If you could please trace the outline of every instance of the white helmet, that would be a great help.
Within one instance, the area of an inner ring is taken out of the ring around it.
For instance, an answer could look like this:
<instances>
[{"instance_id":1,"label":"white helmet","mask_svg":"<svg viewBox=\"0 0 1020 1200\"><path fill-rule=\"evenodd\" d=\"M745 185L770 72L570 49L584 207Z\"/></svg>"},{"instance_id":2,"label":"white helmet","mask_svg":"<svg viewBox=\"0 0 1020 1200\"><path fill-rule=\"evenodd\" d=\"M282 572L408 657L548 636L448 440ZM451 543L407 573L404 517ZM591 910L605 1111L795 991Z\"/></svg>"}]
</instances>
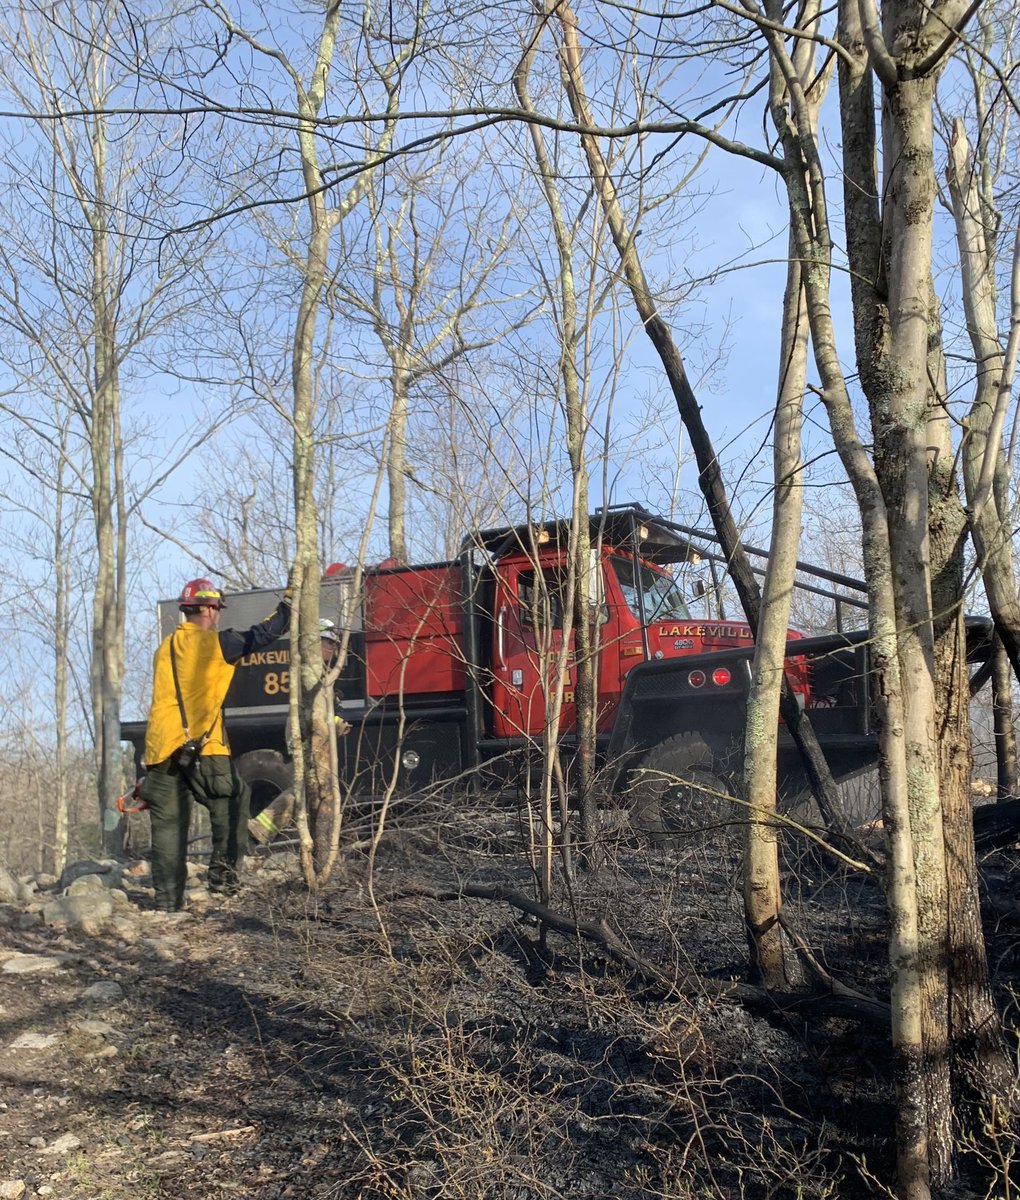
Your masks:
<instances>
[{"instance_id":1,"label":"white helmet","mask_svg":"<svg viewBox=\"0 0 1020 1200\"><path fill-rule=\"evenodd\" d=\"M320 638L323 640L339 643L340 638L334 622L326 618L320 618L319 622Z\"/></svg>"}]
</instances>

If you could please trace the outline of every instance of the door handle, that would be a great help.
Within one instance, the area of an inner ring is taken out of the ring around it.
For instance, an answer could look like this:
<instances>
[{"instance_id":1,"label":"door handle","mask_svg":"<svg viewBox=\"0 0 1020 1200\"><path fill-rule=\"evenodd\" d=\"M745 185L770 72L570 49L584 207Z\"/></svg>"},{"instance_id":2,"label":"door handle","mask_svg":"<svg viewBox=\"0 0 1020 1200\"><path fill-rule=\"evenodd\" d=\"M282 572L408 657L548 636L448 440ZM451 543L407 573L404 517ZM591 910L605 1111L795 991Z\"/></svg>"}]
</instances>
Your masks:
<instances>
[{"instance_id":1,"label":"door handle","mask_svg":"<svg viewBox=\"0 0 1020 1200\"><path fill-rule=\"evenodd\" d=\"M500 669L505 669L504 630L504 621L507 611L505 606L499 609L497 621L497 664Z\"/></svg>"}]
</instances>

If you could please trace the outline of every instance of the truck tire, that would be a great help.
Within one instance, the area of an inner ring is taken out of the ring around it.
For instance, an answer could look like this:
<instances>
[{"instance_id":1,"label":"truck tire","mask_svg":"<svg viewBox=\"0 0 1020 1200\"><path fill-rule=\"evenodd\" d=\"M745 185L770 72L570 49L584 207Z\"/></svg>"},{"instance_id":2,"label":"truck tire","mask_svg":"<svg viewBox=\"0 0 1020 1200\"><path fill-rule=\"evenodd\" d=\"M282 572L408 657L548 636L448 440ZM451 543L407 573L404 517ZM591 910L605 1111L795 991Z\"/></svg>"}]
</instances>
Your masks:
<instances>
[{"instance_id":1,"label":"truck tire","mask_svg":"<svg viewBox=\"0 0 1020 1200\"><path fill-rule=\"evenodd\" d=\"M733 796L733 787L726 781L725 754L719 747L714 748L699 732L684 732L671 737L649 750L631 771L628 788L632 825L654 841L682 846L732 840L739 818L736 807L728 797Z\"/></svg>"},{"instance_id":2,"label":"truck tire","mask_svg":"<svg viewBox=\"0 0 1020 1200\"><path fill-rule=\"evenodd\" d=\"M270 750L255 750L241 756L235 761L238 774L247 782L251 791L250 816L254 817L271 804L280 794L293 786L293 769L278 752Z\"/></svg>"}]
</instances>

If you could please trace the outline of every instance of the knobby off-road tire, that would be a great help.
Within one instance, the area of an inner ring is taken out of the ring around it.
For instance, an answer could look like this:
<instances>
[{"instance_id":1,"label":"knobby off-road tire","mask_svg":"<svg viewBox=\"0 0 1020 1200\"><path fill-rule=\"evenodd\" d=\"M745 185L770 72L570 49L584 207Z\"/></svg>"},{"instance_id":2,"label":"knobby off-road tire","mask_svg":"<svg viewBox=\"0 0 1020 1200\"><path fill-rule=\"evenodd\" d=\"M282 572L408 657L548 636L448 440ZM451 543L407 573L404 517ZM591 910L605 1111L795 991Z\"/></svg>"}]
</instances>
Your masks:
<instances>
[{"instance_id":1,"label":"knobby off-road tire","mask_svg":"<svg viewBox=\"0 0 1020 1200\"><path fill-rule=\"evenodd\" d=\"M254 817L275 801L279 795L293 786L293 769L278 752L270 750L255 750L241 756L235 761L238 774L248 783L252 795L249 814Z\"/></svg>"},{"instance_id":2,"label":"knobby off-road tire","mask_svg":"<svg viewBox=\"0 0 1020 1200\"><path fill-rule=\"evenodd\" d=\"M740 834L740 812L731 799L733 788L727 780L725 751L713 746L699 733L686 732L675 735L652 748L632 770L628 791L633 826L657 843L685 846L734 841Z\"/></svg>"},{"instance_id":3,"label":"knobby off-road tire","mask_svg":"<svg viewBox=\"0 0 1020 1200\"><path fill-rule=\"evenodd\" d=\"M256 845L267 849L290 831L294 815L293 769L277 751L260 750L244 754L236 763L238 773L248 784L251 790L248 830L251 839L250 850L255 853Z\"/></svg>"}]
</instances>

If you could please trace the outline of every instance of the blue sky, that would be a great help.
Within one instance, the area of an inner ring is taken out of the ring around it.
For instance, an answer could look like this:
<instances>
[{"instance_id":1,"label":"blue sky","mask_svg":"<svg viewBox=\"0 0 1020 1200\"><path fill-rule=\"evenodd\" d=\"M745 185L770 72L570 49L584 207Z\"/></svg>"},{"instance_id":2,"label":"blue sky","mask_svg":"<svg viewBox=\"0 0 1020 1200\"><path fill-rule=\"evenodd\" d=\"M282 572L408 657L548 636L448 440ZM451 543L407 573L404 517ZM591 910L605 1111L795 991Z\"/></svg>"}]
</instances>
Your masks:
<instances>
[{"instance_id":1,"label":"blue sky","mask_svg":"<svg viewBox=\"0 0 1020 1200\"><path fill-rule=\"evenodd\" d=\"M713 150L693 183L700 200L663 231L659 247L648 237L646 269L675 287L702 280L674 317L674 325L741 516L751 520L755 538L761 542L767 521L771 467L767 417L774 402L780 307L785 274L785 210L778 179L762 167ZM284 345L293 321L295 277L276 274L266 288L252 282L247 263L281 256L278 243L300 229L300 218L287 230L288 210L280 207L256 213L234 236L226 255L220 250L195 265L195 286L204 270L218 280L224 303L203 329L187 328L150 360L140 359L126 378L124 404L131 423L147 426L136 481L143 480L222 408L228 389L200 383L203 370L218 371L220 352L232 321L249 320L254 353L285 396L288 373ZM610 443L611 500L642 500L664 509L674 488L670 460L681 437L675 406L659 366L623 295L619 334L608 320L598 330L604 369L622 343ZM291 175L269 182L244 175L254 161L292 166L292 149L274 157L289 137L269 127L226 124L217 134L209 121L189 131L201 172L188 186L213 185L213 200L255 194L256 183L285 196L297 192ZM204 454L174 472L146 508L148 517L187 544L203 541L195 516L246 481ZM133 574L140 602L206 569L175 543L138 531L139 560ZM338 342L338 354L348 356L348 374L326 382L352 389L349 427L370 428L382 395L364 357L373 335L363 327ZM520 129L506 129L494 141L493 155L464 176L497 214L518 198L513 157L524 141ZM249 417L239 417L219 435L233 446L272 443L278 460L290 452L284 424L269 436ZM287 81L262 58L252 78L264 92L246 91L247 98L292 108ZM683 448L679 516L697 518L696 473ZM689 138L670 149L658 166L664 178L678 176L695 147ZM291 45L314 25L315 11L287 23L263 16L263 30L283 29ZM853 358L844 279L836 278L836 306L846 359ZM363 475L355 474L336 498L337 506L355 514L363 504ZM538 321L521 334L513 350L522 364L549 333ZM816 402L808 401L813 414L807 452L824 453L828 445ZM517 275L508 272L505 288L534 284L533 262L525 260ZM760 141L761 99L739 132L750 141ZM679 107L686 103L687 76L663 74ZM228 74L213 75L208 86L222 99L236 98ZM427 106L440 85L436 78L411 92L411 102ZM344 79L356 56L338 71L333 111L345 111ZM6 128L11 143L20 145L32 127L14 122ZM486 387L496 383L494 350L480 371ZM579 161L573 135L562 135L565 163ZM500 60L493 85L506 100L506 60ZM694 63L688 69L706 95L713 84ZM324 557L350 557L350 546L324 546ZM166 371L171 363L184 364L187 380L174 381ZM362 253L369 242L353 236L344 253ZM540 228L546 219L537 205L523 215ZM247 52L230 61L231 70L259 59ZM197 212L195 197L189 194L181 212ZM666 138L649 141L651 156L667 144ZM595 473L593 499L602 500L600 477ZM278 222L259 248L267 227L255 220ZM835 211L838 220L838 178L833 176ZM396 170L386 179L390 196L395 189ZM646 426L647 413L658 414L658 425ZM262 137L253 152L245 137ZM624 117L629 113L626 95L618 107ZM179 145L172 144L169 157L178 162ZM593 82L602 63L592 61Z\"/></svg>"}]
</instances>

